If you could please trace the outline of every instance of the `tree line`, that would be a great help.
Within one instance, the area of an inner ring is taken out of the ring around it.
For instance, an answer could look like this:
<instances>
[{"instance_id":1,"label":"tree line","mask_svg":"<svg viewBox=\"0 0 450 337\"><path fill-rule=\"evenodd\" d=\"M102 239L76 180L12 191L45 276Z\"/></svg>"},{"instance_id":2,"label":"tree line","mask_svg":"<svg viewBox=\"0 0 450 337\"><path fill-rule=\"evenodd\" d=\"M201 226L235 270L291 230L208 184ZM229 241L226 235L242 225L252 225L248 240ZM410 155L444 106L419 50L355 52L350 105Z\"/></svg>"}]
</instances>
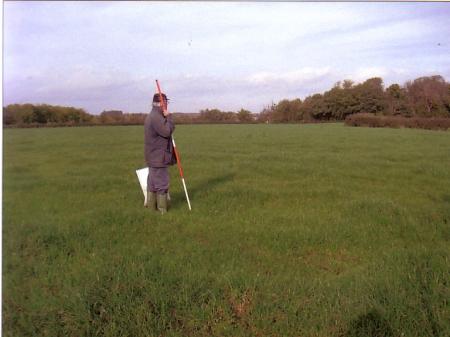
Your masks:
<instances>
[{"instance_id":1,"label":"tree line","mask_svg":"<svg viewBox=\"0 0 450 337\"><path fill-rule=\"evenodd\" d=\"M260 113L254 114L244 108L236 112L214 109L205 109L193 114L174 113L174 118L176 123L281 123L309 122L322 121L340 121L351 115L358 113L366 113L383 116L408 117L431 117L446 118L450 117L450 84L441 75L422 77L407 82L402 86L395 83L384 89L383 79L378 77L370 78L362 83L356 84L350 80L345 80L337 83L328 91L311 95L302 100L298 98L290 100L284 99L263 109ZM22 126L33 125L55 126L62 125L103 125L118 124L123 125L142 124L147 113L125 113L119 110L104 111L99 115L92 115L81 109L73 107L55 106L44 104L37 105L29 104L12 104L3 108L3 122L5 126L12 125Z\"/></svg>"},{"instance_id":2,"label":"tree line","mask_svg":"<svg viewBox=\"0 0 450 337\"><path fill-rule=\"evenodd\" d=\"M17 125L40 124L65 124L69 125L76 124L86 124L92 122L94 116L91 115L82 109L72 107L56 106L45 104L36 105L30 104L12 104L3 108L3 125Z\"/></svg>"},{"instance_id":3,"label":"tree line","mask_svg":"<svg viewBox=\"0 0 450 337\"><path fill-rule=\"evenodd\" d=\"M147 113L124 113L118 110L103 111L100 115L93 115L88 113L83 109L73 107L59 106L44 104L35 105L31 104L12 104L3 108L3 124L6 126L65 126L88 125L127 125L142 124Z\"/></svg>"},{"instance_id":4,"label":"tree line","mask_svg":"<svg viewBox=\"0 0 450 337\"><path fill-rule=\"evenodd\" d=\"M136 125L143 124L148 113L125 113L120 110L113 110L103 111L98 115L92 115L81 109L72 107L56 106L45 104L36 105L30 104L12 104L3 108L3 122L4 126L34 127L43 126L109 125ZM175 123L183 124L210 123L245 123L256 122L256 116L246 109L242 109L236 113L231 111L225 112L218 109L206 109L196 113L172 113Z\"/></svg>"},{"instance_id":5,"label":"tree line","mask_svg":"<svg viewBox=\"0 0 450 337\"><path fill-rule=\"evenodd\" d=\"M316 94L306 97L303 101L299 99L289 100L283 100L266 108L260 113L259 120L271 122L294 122L303 121L344 120L347 116L359 113L367 113L386 116L421 117L450 117L450 83L446 82L443 77L437 76L421 77L405 83L405 85L393 84L385 89L381 78L377 77L369 79L360 84L356 84L350 80L346 80L336 83L333 88L321 94Z\"/></svg>"}]
</instances>

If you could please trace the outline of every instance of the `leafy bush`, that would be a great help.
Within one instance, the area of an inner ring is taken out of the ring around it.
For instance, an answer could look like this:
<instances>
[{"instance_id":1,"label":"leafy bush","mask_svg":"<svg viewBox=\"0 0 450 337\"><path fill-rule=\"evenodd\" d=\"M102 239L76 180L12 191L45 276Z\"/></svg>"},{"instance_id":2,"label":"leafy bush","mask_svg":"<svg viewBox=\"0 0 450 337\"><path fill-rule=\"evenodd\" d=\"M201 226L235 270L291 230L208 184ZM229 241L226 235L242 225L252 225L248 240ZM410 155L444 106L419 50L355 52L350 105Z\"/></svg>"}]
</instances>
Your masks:
<instances>
[{"instance_id":1,"label":"leafy bush","mask_svg":"<svg viewBox=\"0 0 450 337\"><path fill-rule=\"evenodd\" d=\"M417 117L410 117L412 118L393 116L379 116L368 113L359 113L357 114L349 115L345 120L345 124L349 126L383 127L400 128L400 127L413 128L418 128L434 130L448 130L450 127L450 118L439 118L435 117L431 118Z\"/></svg>"}]
</instances>

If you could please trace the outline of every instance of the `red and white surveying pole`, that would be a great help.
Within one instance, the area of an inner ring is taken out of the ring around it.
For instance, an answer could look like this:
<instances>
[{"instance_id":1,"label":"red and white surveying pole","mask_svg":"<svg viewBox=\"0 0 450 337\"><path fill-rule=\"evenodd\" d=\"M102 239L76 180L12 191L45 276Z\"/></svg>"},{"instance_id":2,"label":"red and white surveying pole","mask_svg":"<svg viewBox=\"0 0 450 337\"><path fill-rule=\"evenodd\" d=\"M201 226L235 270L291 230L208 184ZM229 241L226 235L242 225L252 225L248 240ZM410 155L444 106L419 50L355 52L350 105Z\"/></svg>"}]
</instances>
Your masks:
<instances>
[{"instance_id":1,"label":"red and white surveying pole","mask_svg":"<svg viewBox=\"0 0 450 337\"><path fill-rule=\"evenodd\" d=\"M179 154L177 150L174 138L173 139L173 135L171 138L177 163L183 186L187 201L189 209L191 211L191 207L189 198L184 178L183 171ZM163 98L162 93L158 80L156 80L156 83L158 92L162 106L163 111L166 112L167 110L167 106L165 101Z\"/></svg>"}]
</instances>

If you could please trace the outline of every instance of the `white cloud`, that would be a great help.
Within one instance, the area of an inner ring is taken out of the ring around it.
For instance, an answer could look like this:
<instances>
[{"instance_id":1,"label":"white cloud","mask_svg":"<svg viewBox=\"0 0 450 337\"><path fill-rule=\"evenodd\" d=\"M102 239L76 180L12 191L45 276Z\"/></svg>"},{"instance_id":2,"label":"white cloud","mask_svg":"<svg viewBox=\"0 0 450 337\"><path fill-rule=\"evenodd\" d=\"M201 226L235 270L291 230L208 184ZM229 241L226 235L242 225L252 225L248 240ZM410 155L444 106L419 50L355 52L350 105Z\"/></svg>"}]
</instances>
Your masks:
<instances>
[{"instance_id":1,"label":"white cloud","mask_svg":"<svg viewBox=\"0 0 450 337\"><path fill-rule=\"evenodd\" d=\"M69 92L73 92L81 89L86 90L97 89L103 87L114 85L123 85L136 80L124 71L119 69L100 69L89 66L79 65L63 70L57 69L52 72L44 72L34 77L39 80L36 89L37 92L47 92L63 90Z\"/></svg>"},{"instance_id":2,"label":"white cloud","mask_svg":"<svg viewBox=\"0 0 450 337\"><path fill-rule=\"evenodd\" d=\"M384 67L379 67L374 66L370 67L361 67L357 69L354 73L349 75L348 78L356 82L359 82L364 81L370 78L376 77L380 77L382 78L389 74L389 73L388 69Z\"/></svg>"},{"instance_id":3,"label":"white cloud","mask_svg":"<svg viewBox=\"0 0 450 337\"><path fill-rule=\"evenodd\" d=\"M318 68L306 67L301 69L285 72L259 72L249 75L246 79L250 84L259 85L270 84L268 83L284 82L290 84L300 84L305 83L322 78L325 76L330 75L330 67L324 67Z\"/></svg>"}]
</instances>

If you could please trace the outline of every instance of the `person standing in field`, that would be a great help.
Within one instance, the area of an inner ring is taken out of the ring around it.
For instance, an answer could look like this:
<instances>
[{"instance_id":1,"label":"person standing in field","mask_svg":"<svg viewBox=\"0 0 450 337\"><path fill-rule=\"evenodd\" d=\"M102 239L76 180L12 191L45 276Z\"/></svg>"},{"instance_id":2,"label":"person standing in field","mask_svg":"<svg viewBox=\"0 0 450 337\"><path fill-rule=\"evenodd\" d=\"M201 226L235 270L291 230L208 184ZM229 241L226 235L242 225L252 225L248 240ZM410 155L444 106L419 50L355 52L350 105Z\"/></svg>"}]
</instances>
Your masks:
<instances>
[{"instance_id":1,"label":"person standing in field","mask_svg":"<svg viewBox=\"0 0 450 337\"><path fill-rule=\"evenodd\" d=\"M145 147L144 145L145 160L149 169L149 173L147 181L147 203L145 206L153 210L158 210L163 214L167 212L170 199L169 194L169 172L168 167L176 162L174 158L174 151L171 137L175 127L168 109L164 111L163 107L168 105L168 100L165 94L162 95L165 105L160 101L160 96L157 92L153 97L152 108L151 112L146 117L144 127Z\"/></svg>"}]
</instances>

